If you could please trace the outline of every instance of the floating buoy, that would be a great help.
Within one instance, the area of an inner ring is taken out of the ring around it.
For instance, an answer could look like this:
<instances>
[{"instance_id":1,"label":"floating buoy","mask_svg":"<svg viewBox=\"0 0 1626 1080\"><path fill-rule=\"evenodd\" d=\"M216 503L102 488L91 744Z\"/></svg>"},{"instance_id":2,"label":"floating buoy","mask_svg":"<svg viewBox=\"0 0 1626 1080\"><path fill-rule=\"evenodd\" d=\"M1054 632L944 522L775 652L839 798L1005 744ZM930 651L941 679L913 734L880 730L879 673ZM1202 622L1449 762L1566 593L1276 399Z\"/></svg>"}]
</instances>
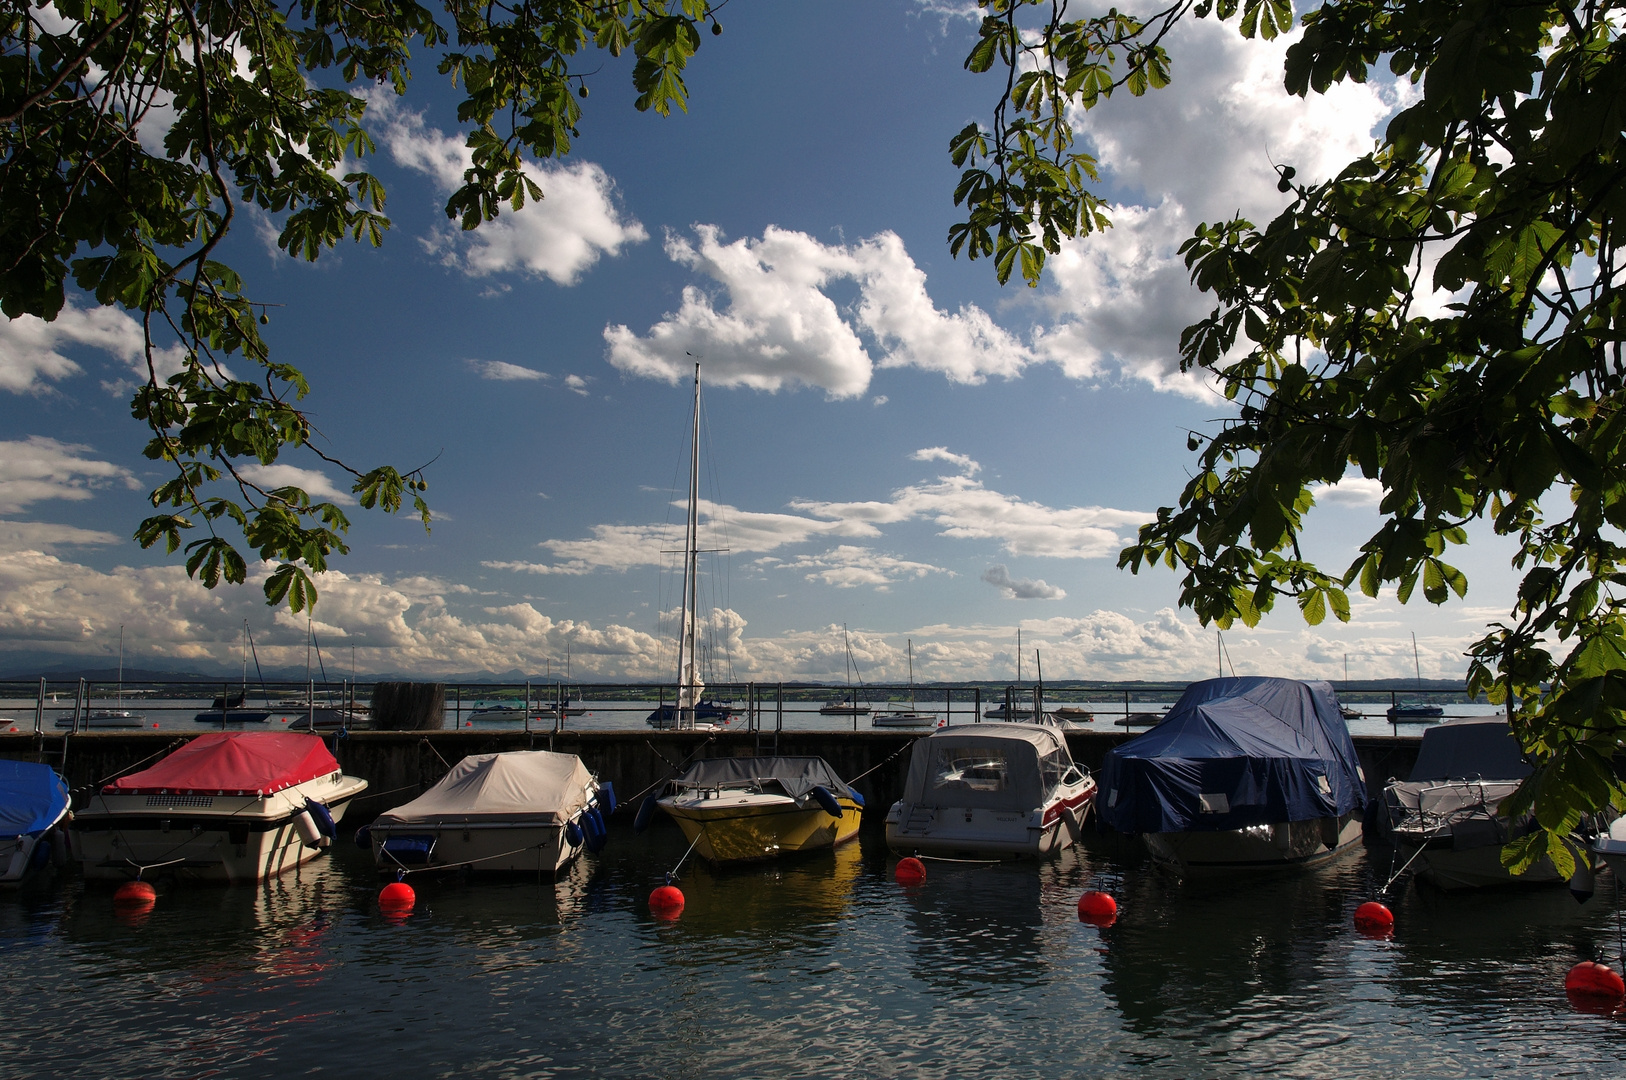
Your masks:
<instances>
[{"instance_id":1,"label":"floating buoy","mask_svg":"<svg viewBox=\"0 0 1626 1080\"><path fill-rule=\"evenodd\" d=\"M1362 904L1354 911L1353 920L1356 930L1368 936L1385 936L1393 932L1394 917L1391 911L1384 905L1375 901L1370 901Z\"/></svg>"},{"instance_id":2,"label":"floating buoy","mask_svg":"<svg viewBox=\"0 0 1626 1080\"><path fill-rule=\"evenodd\" d=\"M467 721L466 723L466 727L472 727L472 721Z\"/></svg>"},{"instance_id":3,"label":"floating buoy","mask_svg":"<svg viewBox=\"0 0 1626 1080\"><path fill-rule=\"evenodd\" d=\"M115 906L123 908L149 908L155 904L156 892L152 884L139 880L122 883L115 891L113 898Z\"/></svg>"},{"instance_id":4,"label":"floating buoy","mask_svg":"<svg viewBox=\"0 0 1626 1080\"><path fill-rule=\"evenodd\" d=\"M1580 1007L1590 1006L1594 1008L1620 1003L1626 996L1626 984L1621 975L1606 965L1589 961L1575 964L1566 974L1565 989L1568 996Z\"/></svg>"},{"instance_id":5,"label":"floating buoy","mask_svg":"<svg viewBox=\"0 0 1626 1080\"><path fill-rule=\"evenodd\" d=\"M380 893L378 900L380 908L386 915L402 915L411 911L415 904L415 890L403 881L397 881L386 885Z\"/></svg>"},{"instance_id":6,"label":"floating buoy","mask_svg":"<svg viewBox=\"0 0 1626 1080\"><path fill-rule=\"evenodd\" d=\"M895 870L894 877L897 882L904 885L917 885L923 883L927 876L925 867L922 861L914 857L906 857L899 860Z\"/></svg>"},{"instance_id":7,"label":"floating buoy","mask_svg":"<svg viewBox=\"0 0 1626 1080\"><path fill-rule=\"evenodd\" d=\"M1102 927L1110 926L1115 922L1118 908L1115 899L1108 893L1096 890L1085 891L1080 898L1077 908L1079 921Z\"/></svg>"},{"instance_id":8,"label":"floating buoy","mask_svg":"<svg viewBox=\"0 0 1626 1080\"><path fill-rule=\"evenodd\" d=\"M656 918L664 920L676 920L681 914L685 904L684 894L674 885L663 885L654 889L649 898L650 911Z\"/></svg>"}]
</instances>

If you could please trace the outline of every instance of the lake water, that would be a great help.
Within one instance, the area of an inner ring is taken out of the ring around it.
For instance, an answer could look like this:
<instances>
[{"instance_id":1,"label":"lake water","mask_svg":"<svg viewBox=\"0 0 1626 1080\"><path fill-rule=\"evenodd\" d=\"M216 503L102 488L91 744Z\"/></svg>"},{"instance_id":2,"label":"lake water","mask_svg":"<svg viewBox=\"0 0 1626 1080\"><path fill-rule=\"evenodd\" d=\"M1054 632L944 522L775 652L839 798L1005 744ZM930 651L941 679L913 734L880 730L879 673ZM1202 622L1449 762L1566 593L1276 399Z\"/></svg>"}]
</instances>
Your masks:
<instances>
[{"instance_id":1,"label":"lake water","mask_svg":"<svg viewBox=\"0 0 1626 1080\"><path fill-rule=\"evenodd\" d=\"M652 920L645 897L685 850L676 828L663 821L640 837L617 825L608 848L553 882L417 877L418 907L398 925L377 911L378 880L366 855L345 840L316 865L259 887L161 886L158 904L144 920L115 914L109 889L64 874L0 896L0 983L6 995L0 1059L5 1077L385 1076L854 1077L1542 1077L1626 1075L1626 1022L1573 1010L1562 991L1563 972L1578 959L1617 955L1613 879L1602 873L1597 898L1578 906L1563 887L1457 896L1406 888L1395 897L1395 938L1368 941L1350 928L1352 909L1370 896L1387 856L1360 853L1313 872L1217 884L1187 885L1151 867L1137 849L1103 837L1040 867L931 864L924 886L897 886L879 832L837 852L730 872L684 867L685 912L675 924ZM1076 899L1088 887L1108 889L1122 904L1119 923L1104 931L1077 921Z\"/></svg>"}]
</instances>

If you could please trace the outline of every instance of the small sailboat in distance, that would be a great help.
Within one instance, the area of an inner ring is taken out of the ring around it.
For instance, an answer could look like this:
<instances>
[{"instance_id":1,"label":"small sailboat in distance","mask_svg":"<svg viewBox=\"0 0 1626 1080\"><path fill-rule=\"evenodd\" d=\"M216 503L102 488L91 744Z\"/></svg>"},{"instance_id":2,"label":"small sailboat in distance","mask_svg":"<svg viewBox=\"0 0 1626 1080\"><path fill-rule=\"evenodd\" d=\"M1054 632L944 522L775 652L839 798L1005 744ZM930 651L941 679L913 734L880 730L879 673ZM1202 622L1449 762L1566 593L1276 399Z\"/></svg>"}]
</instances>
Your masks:
<instances>
[{"instance_id":1,"label":"small sailboat in distance","mask_svg":"<svg viewBox=\"0 0 1626 1080\"><path fill-rule=\"evenodd\" d=\"M1396 702L1387 711L1387 717L1391 724L1406 723L1433 723L1443 718L1443 707L1437 704L1425 703L1402 703ZM1414 631L1413 634L1414 664L1418 689L1421 691L1420 658Z\"/></svg>"}]
</instances>

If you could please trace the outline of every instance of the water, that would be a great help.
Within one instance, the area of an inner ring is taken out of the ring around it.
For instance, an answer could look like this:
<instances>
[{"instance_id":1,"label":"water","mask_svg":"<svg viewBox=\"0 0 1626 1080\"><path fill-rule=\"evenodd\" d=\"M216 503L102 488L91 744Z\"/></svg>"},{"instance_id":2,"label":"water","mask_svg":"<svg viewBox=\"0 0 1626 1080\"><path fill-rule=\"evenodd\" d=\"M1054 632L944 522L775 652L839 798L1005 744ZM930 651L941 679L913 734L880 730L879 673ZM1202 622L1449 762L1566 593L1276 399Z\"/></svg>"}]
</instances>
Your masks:
<instances>
[{"instance_id":1,"label":"water","mask_svg":"<svg viewBox=\"0 0 1626 1080\"><path fill-rule=\"evenodd\" d=\"M108 888L64 876L0 895L0 983L7 991L0 1055L6 1076L249 1077L319 1073L390 1076L883 1077L1540 1077L1625 1075L1626 1023L1573 1010L1562 993L1563 972L1576 960L1616 952L1612 880L1603 874L1598 897L1578 907L1563 888L1453 896L1407 888L1397 899L1395 940L1367 941L1349 927L1385 856L1354 855L1315 872L1217 884L1186 885L1151 868L1136 850L1102 837L1050 864L979 867L931 863L926 884L907 891L892 882L881 835L868 831L842 851L737 871L685 868L686 911L675 925L652 921L644 897L684 851L676 829L663 822L640 837L617 827L605 852L575 866L557 882L417 877L418 909L398 925L377 912L378 879L364 853L345 842L312 868L257 887L164 886L148 919L115 915ZM1107 931L1078 923L1074 905L1085 887L1107 888L1121 900L1121 920Z\"/></svg>"}]
</instances>

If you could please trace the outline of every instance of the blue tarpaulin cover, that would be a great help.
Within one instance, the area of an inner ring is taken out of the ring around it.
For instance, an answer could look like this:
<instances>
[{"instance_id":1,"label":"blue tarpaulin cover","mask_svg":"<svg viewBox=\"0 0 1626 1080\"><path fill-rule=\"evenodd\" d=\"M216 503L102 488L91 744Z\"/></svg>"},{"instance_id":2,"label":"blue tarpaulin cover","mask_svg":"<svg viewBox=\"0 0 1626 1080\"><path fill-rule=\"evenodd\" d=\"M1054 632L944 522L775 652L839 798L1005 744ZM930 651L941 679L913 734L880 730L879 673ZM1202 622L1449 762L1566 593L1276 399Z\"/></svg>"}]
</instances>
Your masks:
<instances>
[{"instance_id":1,"label":"blue tarpaulin cover","mask_svg":"<svg viewBox=\"0 0 1626 1080\"><path fill-rule=\"evenodd\" d=\"M1213 679L1191 685L1159 725L1107 753L1096 806L1103 822L1121 833L1144 833L1232 830L1249 826L1338 816L1365 808L1366 790L1355 750L1331 684L1262 677Z\"/></svg>"},{"instance_id":2,"label":"blue tarpaulin cover","mask_svg":"<svg viewBox=\"0 0 1626 1080\"><path fill-rule=\"evenodd\" d=\"M69 795L65 782L48 765L0 759L0 836L16 836L42 832L56 822L68 805Z\"/></svg>"}]
</instances>

